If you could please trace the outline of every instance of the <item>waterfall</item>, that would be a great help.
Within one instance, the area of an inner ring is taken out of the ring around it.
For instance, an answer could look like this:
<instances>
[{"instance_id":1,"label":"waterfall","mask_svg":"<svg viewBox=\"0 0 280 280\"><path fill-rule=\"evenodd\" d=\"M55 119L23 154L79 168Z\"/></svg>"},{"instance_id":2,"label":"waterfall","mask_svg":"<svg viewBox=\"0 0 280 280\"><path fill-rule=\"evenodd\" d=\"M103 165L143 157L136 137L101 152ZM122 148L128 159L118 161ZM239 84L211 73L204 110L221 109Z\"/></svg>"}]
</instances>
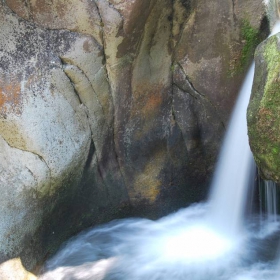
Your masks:
<instances>
[{"instance_id":1,"label":"waterfall","mask_svg":"<svg viewBox=\"0 0 280 280\"><path fill-rule=\"evenodd\" d=\"M264 193L265 199L265 212L270 220L275 221L277 220L277 187L275 182L271 181L265 181L264 184L264 189L265 195Z\"/></svg>"},{"instance_id":2,"label":"waterfall","mask_svg":"<svg viewBox=\"0 0 280 280\"><path fill-rule=\"evenodd\" d=\"M278 189L279 187L275 182L267 180L261 180L260 178L259 183L260 203L261 201L260 216L261 220L263 220L267 219L273 222L274 221L275 223L278 219L278 204L277 206L279 199L279 191Z\"/></svg>"},{"instance_id":3,"label":"waterfall","mask_svg":"<svg viewBox=\"0 0 280 280\"><path fill-rule=\"evenodd\" d=\"M213 179L210 196L210 201L212 208L211 216L217 226L228 232L230 234L236 234L241 230L245 209L247 199L248 191L247 187L250 183L254 169L254 163L248 140L246 120L246 113L252 88L254 73L254 63L250 68L240 91L238 99L230 121L228 131L227 131Z\"/></svg>"},{"instance_id":4,"label":"waterfall","mask_svg":"<svg viewBox=\"0 0 280 280\"><path fill-rule=\"evenodd\" d=\"M246 76L238 97L221 150L211 186L210 198L211 210L211 218L217 227L231 235L236 235L241 231L244 220L244 216L248 195L251 190L246 186L253 186L252 182L254 173L255 165L249 145L247 133L246 114L254 78L254 70L255 66L253 62ZM271 181L265 181L265 211L270 219L276 221L277 217L276 184ZM271 31L270 37L280 32L280 21L276 21ZM278 2L273 4L279 14Z\"/></svg>"}]
</instances>

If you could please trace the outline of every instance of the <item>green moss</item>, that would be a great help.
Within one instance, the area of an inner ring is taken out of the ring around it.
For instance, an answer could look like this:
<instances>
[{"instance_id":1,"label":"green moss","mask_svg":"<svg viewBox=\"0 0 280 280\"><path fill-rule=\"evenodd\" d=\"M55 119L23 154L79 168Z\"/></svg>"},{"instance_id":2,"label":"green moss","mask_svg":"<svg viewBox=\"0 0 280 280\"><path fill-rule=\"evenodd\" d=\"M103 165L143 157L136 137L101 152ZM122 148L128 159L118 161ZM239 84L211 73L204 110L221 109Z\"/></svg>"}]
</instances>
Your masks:
<instances>
[{"instance_id":1,"label":"green moss","mask_svg":"<svg viewBox=\"0 0 280 280\"><path fill-rule=\"evenodd\" d=\"M245 41L245 43L242 49L241 54L239 65L240 70L244 68L252 59L254 51L256 47L262 40L259 30L251 26L248 20L243 20L241 27L241 39Z\"/></svg>"},{"instance_id":2,"label":"green moss","mask_svg":"<svg viewBox=\"0 0 280 280\"><path fill-rule=\"evenodd\" d=\"M279 147L275 147L273 148L272 149L272 153L276 155L280 154L279 153Z\"/></svg>"},{"instance_id":3,"label":"green moss","mask_svg":"<svg viewBox=\"0 0 280 280\"><path fill-rule=\"evenodd\" d=\"M264 50L264 56L267 66L268 73L267 78L267 79L264 91L265 94L272 90L273 92L274 90L275 89L271 89L271 86L275 85L275 78L276 80L279 75L280 65L280 53L278 47L278 41L277 36L272 36L272 37L268 39Z\"/></svg>"},{"instance_id":4,"label":"green moss","mask_svg":"<svg viewBox=\"0 0 280 280\"><path fill-rule=\"evenodd\" d=\"M236 53L234 58L232 59L229 72L228 75L231 77L237 74L239 74L244 73L247 69L253 58L254 53L255 49L259 43L260 44L265 38L265 35L258 29L253 27L247 19L243 19L241 23L240 32L240 39L243 45L242 49Z\"/></svg>"},{"instance_id":5,"label":"green moss","mask_svg":"<svg viewBox=\"0 0 280 280\"><path fill-rule=\"evenodd\" d=\"M257 121L253 128L255 136L253 134L254 142L254 147L255 153L260 160L260 166L264 173L265 174L270 174L269 177L275 181L279 181L280 175L280 159L279 155L280 147L280 119L279 115L280 109L280 89L279 85L280 79L279 80L280 72L280 52L278 48L278 40L277 36L273 36L266 41L262 51L267 75L266 76L266 80L264 84L262 97L260 101L256 119Z\"/></svg>"},{"instance_id":6,"label":"green moss","mask_svg":"<svg viewBox=\"0 0 280 280\"><path fill-rule=\"evenodd\" d=\"M276 36L272 36L268 41L265 47L264 51L264 55L265 61L267 65L267 77L265 85L264 90L263 96L259 107L267 112L267 117L274 126L270 128L275 128L275 125L280 125L280 120L278 116L280 111L280 89L279 85L280 65L280 53L278 47L278 40Z\"/></svg>"}]
</instances>

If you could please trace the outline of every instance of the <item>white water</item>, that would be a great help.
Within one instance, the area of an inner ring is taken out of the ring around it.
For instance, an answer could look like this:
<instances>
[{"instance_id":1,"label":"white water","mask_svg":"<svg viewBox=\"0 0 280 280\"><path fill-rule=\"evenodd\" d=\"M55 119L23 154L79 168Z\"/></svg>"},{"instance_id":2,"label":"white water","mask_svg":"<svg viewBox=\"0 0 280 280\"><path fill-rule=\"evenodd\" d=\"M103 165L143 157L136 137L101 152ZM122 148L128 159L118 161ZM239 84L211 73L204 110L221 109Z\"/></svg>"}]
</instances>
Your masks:
<instances>
[{"instance_id":1,"label":"white water","mask_svg":"<svg viewBox=\"0 0 280 280\"><path fill-rule=\"evenodd\" d=\"M210 197L210 202L212 206L212 215L214 222L220 229L225 231L229 234L237 235L242 228L243 220L248 192L248 188L245 186L252 185L249 180L252 180L252 173L254 170L254 163L248 140L247 131L246 112L250 97L254 74L254 63L248 71L244 84L242 86L229 126L222 148L212 184L212 191Z\"/></svg>"},{"instance_id":2,"label":"white water","mask_svg":"<svg viewBox=\"0 0 280 280\"><path fill-rule=\"evenodd\" d=\"M265 214L266 214L268 219L276 222L278 217L277 214L278 210L277 209L277 186L275 182L271 181L264 181L264 198Z\"/></svg>"},{"instance_id":3,"label":"white water","mask_svg":"<svg viewBox=\"0 0 280 280\"><path fill-rule=\"evenodd\" d=\"M246 111L253 79L253 65L241 90L241 95L237 103L223 147L212 185L212 189L209 202L194 205L157 221L152 221L144 219L130 219L115 221L105 225L91 229L70 240L46 265L46 271L41 280L209 280L279 280L280 271L276 261L279 227L277 220L272 223L268 220L263 222L260 229L258 218L245 219L244 212L252 164L252 159L248 144L246 124Z\"/></svg>"},{"instance_id":4,"label":"white water","mask_svg":"<svg viewBox=\"0 0 280 280\"><path fill-rule=\"evenodd\" d=\"M278 239L274 237L276 232L279 236L279 224L274 222L273 226L268 222L263 224L263 230L259 230L257 222L250 221L250 226L243 235L236 238L228 237L207 224L209 205L205 204L197 204L161 219L155 222L143 219L129 219L117 221L95 228L81 234L68 242L46 265L47 273L40 279L47 280L262 280L266 279L277 280L277 266L274 262L277 251Z\"/></svg>"},{"instance_id":5,"label":"white water","mask_svg":"<svg viewBox=\"0 0 280 280\"><path fill-rule=\"evenodd\" d=\"M279 31L280 33L280 21L277 21L272 29L271 33L269 37L274 35L278 33Z\"/></svg>"}]
</instances>

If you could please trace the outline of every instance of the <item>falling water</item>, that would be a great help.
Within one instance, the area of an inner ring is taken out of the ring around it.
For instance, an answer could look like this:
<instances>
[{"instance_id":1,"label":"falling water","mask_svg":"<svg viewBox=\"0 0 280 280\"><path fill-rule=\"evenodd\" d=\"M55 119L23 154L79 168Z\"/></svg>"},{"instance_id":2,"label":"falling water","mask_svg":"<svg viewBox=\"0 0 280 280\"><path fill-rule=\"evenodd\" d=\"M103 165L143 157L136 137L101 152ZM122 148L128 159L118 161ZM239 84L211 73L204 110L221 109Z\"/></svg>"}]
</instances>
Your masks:
<instances>
[{"instance_id":1,"label":"falling water","mask_svg":"<svg viewBox=\"0 0 280 280\"><path fill-rule=\"evenodd\" d=\"M267 216L268 219L275 222L276 220L277 222L277 186L275 182L271 181L264 181L264 193L265 199L264 197L265 208L265 212Z\"/></svg>"},{"instance_id":2,"label":"falling water","mask_svg":"<svg viewBox=\"0 0 280 280\"><path fill-rule=\"evenodd\" d=\"M241 230L247 198L248 190L246 186L251 185L249 180L252 180L252 173L254 169L254 163L248 140L246 120L246 113L252 87L254 74L254 63L248 71L244 84L243 84L236 104L222 148L212 184L212 191L210 197L210 202L213 208L212 216L217 226L224 229L230 234L236 234Z\"/></svg>"},{"instance_id":3,"label":"falling water","mask_svg":"<svg viewBox=\"0 0 280 280\"><path fill-rule=\"evenodd\" d=\"M144 219L128 219L115 221L86 231L67 242L55 256L46 263L45 272L40 279L45 280L208 280L275 280L280 278L276 261L278 239L280 229L277 220L272 225L269 220L263 221L261 229L258 218L251 217L246 219L244 214L250 176L253 167L252 158L248 144L246 124L246 111L253 79L253 65L249 71L239 97L225 140L214 177L209 202L197 204L181 210L176 213L155 221Z\"/></svg>"}]
</instances>

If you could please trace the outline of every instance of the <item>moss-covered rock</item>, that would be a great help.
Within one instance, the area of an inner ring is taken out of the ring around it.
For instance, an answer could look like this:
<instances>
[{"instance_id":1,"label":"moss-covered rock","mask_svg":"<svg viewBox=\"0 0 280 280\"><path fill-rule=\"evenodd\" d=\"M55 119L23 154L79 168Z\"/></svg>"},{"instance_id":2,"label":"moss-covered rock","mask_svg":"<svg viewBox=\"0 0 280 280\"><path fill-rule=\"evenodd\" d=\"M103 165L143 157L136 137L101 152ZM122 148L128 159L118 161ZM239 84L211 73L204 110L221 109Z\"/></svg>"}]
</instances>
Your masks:
<instances>
[{"instance_id":1,"label":"moss-covered rock","mask_svg":"<svg viewBox=\"0 0 280 280\"><path fill-rule=\"evenodd\" d=\"M247 115L248 125L248 130L250 145L254 155L257 164L260 169L262 174L265 179L269 179L280 183L280 120L279 116L280 108L280 60L279 35L275 35L266 40L257 48L255 56L256 66L253 88Z\"/></svg>"}]
</instances>

